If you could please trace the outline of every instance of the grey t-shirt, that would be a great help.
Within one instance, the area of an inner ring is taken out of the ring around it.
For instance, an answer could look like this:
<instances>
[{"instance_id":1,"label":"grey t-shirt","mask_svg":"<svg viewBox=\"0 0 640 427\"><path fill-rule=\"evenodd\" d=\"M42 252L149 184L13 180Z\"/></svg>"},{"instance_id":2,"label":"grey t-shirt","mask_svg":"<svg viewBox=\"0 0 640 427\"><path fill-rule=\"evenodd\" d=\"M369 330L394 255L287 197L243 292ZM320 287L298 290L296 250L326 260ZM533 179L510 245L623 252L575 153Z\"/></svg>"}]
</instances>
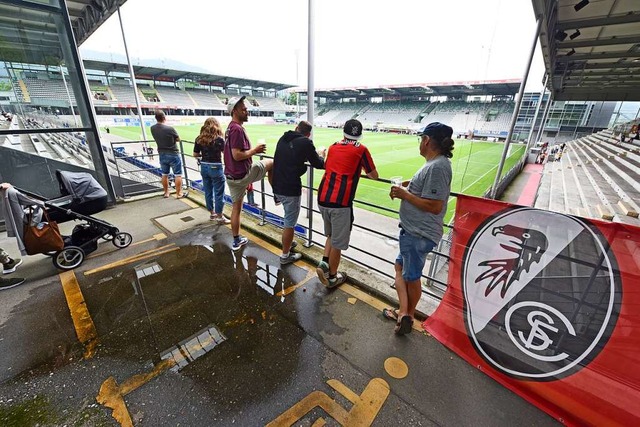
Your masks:
<instances>
[{"instance_id":1,"label":"grey t-shirt","mask_svg":"<svg viewBox=\"0 0 640 427\"><path fill-rule=\"evenodd\" d=\"M405 231L412 235L428 238L437 244L443 236L443 220L446 213L452 178L451 161L444 156L439 156L424 165L412 178L407 190L420 198L440 200L444 202L441 212L436 215L421 210L405 200L401 200L399 215L401 224Z\"/></svg>"},{"instance_id":2,"label":"grey t-shirt","mask_svg":"<svg viewBox=\"0 0 640 427\"><path fill-rule=\"evenodd\" d=\"M157 123L151 127L151 132L155 141L156 141L158 148L158 153L178 153L179 151L177 146L176 141L179 137L177 132L174 128L163 123Z\"/></svg>"}]
</instances>

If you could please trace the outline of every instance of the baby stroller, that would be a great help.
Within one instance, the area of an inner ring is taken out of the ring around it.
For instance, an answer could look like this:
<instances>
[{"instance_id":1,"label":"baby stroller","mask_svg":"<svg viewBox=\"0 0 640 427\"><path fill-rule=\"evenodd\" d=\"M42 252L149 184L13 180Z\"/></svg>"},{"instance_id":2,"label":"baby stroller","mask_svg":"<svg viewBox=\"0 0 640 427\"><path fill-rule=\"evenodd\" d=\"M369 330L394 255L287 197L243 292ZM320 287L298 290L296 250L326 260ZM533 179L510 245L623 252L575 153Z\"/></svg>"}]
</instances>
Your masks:
<instances>
[{"instance_id":1,"label":"baby stroller","mask_svg":"<svg viewBox=\"0 0 640 427\"><path fill-rule=\"evenodd\" d=\"M107 208L108 194L94 178L91 174L83 172L70 172L57 170L56 175L59 185L61 197L51 200L44 200L41 196L20 190L30 196L43 202L50 220L59 223L71 221L83 221L74 227L70 236L63 236L64 247L61 251L46 253L51 257L55 267L62 270L71 270L81 265L87 255L97 250L99 239L110 241L118 248L126 248L131 244L133 239L130 233L122 232L115 226L105 221L90 216Z\"/></svg>"}]
</instances>

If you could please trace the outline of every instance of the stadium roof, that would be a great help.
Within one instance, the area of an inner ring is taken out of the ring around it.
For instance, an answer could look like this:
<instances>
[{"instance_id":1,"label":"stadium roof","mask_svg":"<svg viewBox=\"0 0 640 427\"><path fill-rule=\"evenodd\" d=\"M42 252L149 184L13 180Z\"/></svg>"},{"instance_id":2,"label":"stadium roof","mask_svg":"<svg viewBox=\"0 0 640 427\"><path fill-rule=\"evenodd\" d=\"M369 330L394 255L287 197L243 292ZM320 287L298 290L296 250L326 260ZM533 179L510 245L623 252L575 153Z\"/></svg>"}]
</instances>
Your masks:
<instances>
[{"instance_id":1,"label":"stadium roof","mask_svg":"<svg viewBox=\"0 0 640 427\"><path fill-rule=\"evenodd\" d=\"M638 0L559 0L555 1L541 0L532 0L535 15L543 17L540 40L546 68L552 78L548 86L552 92L555 100L630 101L640 101L640 16Z\"/></svg>"},{"instance_id":2,"label":"stadium roof","mask_svg":"<svg viewBox=\"0 0 640 427\"><path fill-rule=\"evenodd\" d=\"M437 82L381 86L376 87L368 86L360 86L339 88L319 89L315 91L316 97L331 98L340 98L379 97L392 95L409 96L467 96L474 95L478 96L485 95L513 95L517 93L520 85L520 79L510 79L506 80L480 81ZM306 89L297 89L296 91L302 93L306 93Z\"/></svg>"},{"instance_id":3,"label":"stadium roof","mask_svg":"<svg viewBox=\"0 0 640 427\"><path fill-rule=\"evenodd\" d=\"M61 39L57 22L58 8L46 4L33 1L18 1L11 0L0 2L0 61L18 62L48 65L59 65L62 61L62 44L68 43ZM77 43L80 44L117 10L118 6L124 4L127 0L67 0L67 7Z\"/></svg>"},{"instance_id":4,"label":"stadium roof","mask_svg":"<svg viewBox=\"0 0 640 427\"><path fill-rule=\"evenodd\" d=\"M76 43L80 45L99 27L114 13L116 12L118 7L124 4L127 0L67 0L67 6L71 20L73 29L76 39Z\"/></svg>"},{"instance_id":5,"label":"stadium roof","mask_svg":"<svg viewBox=\"0 0 640 427\"><path fill-rule=\"evenodd\" d=\"M243 78L226 76L208 73L140 65L133 65L135 75L137 79L144 79L170 82L174 82L180 79L188 79L199 82L200 84L216 86L225 88L232 85L236 85L239 87L250 87L255 89L272 90L278 91L293 87L294 85ZM84 59L83 62L86 70L96 70L106 72L112 72L129 73L128 65L124 63L117 63Z\"/></svg>"}]
</instances>

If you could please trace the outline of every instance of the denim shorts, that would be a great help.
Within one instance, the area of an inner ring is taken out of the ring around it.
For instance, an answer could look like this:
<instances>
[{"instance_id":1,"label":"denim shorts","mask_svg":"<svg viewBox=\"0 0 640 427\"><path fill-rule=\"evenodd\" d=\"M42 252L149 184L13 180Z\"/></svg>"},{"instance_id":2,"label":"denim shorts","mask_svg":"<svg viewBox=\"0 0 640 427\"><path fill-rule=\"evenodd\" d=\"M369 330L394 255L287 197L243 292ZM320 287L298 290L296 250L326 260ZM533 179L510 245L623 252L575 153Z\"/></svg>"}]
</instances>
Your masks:
<instances>
[{"instance_id":1,"label":"denim shorts","mask_svg":"<svg viewBox=\"0 0 640 427\"><path fill-rule=\"evenodd\" d=\"M426 261L427 254L435 248L436 244L431 240L423 237L411 235L401 228L399 238L399 244L400 252L396 259L396 264L402 265L402 277L406 282L419 280L422 274Z\"/></svg>"},{"instance_id":2,"label":"denim shorts","mask_svg":"<svg viewBox=\"0 0 640 427\"><path fill-rule=\"evenodd\" d=\"M297 223L301 207L301 196L290 196L276 195L277 197L282 203L284 210L284 228L294 228Z\"/></svg>"},{"instance_id":3,"label":"denim shorts","mask_svg":"<svg viewBox=\"0 0 640 427\"><path fill-rule=\"evenodd\" d=\"M177 153L160 153L159 156L160 167L163 175L169 175L172 168L174 176L182 176L182 163L180 155Z\"/></svg>"}]
</instances>

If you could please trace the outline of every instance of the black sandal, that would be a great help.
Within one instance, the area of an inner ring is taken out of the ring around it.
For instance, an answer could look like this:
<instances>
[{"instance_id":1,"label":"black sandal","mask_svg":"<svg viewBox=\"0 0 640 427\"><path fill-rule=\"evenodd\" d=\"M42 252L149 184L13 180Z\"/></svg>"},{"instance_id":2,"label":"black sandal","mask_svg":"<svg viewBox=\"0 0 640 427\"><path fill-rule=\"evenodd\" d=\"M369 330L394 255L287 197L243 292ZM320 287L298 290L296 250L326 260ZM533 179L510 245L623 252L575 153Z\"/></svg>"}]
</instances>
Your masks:
<instances>
[{"instance_id":1,"label":"black sandal","mask_svg":"<svg viewBox=\"0 0 640 427\"><path fill-rule=\"evenodd\" d=\"M394 330L397 335L405 335L411 332L413 323L413 321L411 317L407 315L404 315L399 321L396 326L395 330Z\"/></svg>"},{"instance_id":2,"label":"black sandal","mask_svg":"<svg viewBox=\"0 0 640 427\"><path fill-rule=\"evenodd\" d=\"M385 319L392 320L397 322L398 320L398 309L385 308L382 310L382 314Z\"/></svg>"}]
</instances>

